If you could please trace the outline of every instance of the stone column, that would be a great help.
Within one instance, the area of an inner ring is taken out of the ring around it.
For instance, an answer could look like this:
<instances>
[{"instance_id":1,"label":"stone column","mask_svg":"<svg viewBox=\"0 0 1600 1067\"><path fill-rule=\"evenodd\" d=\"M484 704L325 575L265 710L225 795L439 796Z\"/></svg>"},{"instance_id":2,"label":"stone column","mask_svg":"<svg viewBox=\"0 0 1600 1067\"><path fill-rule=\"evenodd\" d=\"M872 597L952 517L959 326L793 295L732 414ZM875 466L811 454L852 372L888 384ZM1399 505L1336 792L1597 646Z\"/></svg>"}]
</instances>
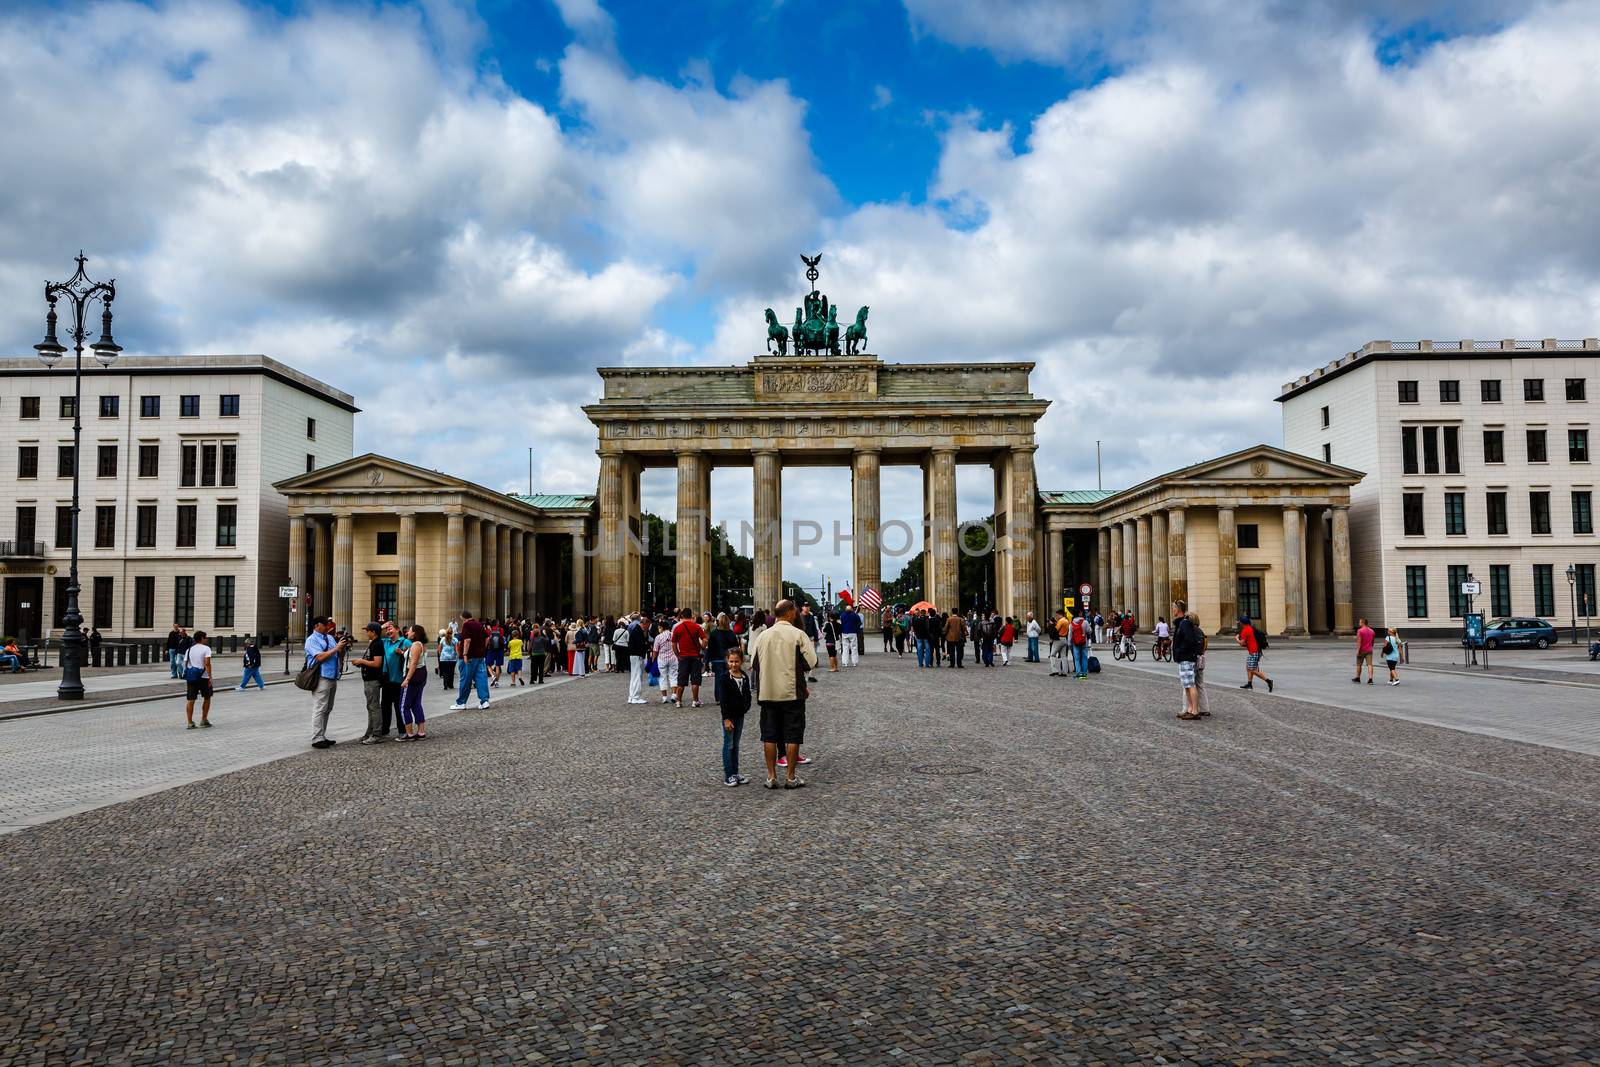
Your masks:
<instances>
[{"instance_id":1,"label":"stone column","mask_svg":"<svg viewBox=\"0 0 1600 1067\"><path fill-rule=\"evenodd\" d=\"M677 454L676 571L676 608L690 607L698 614L711 606L703 600L702 591L705 581L702 571L705 561L704 547L707 516L703 498L705 455L696 451L684 451Z\"/></svg>"},{"instance_id":2,"label":"stone column","mask_svg":"<svg viewBox=\"0 0 1600 1067\"><path fill-rule=\"evenodd\" d=\"M1354 624L1353 597L1349 527L1349 510L1347 506L1334 506L1332 510L1332 590L1334 631L1339 634L1352 633Z\"/></svg>"},{"instance_id":3,"label":"stone column","mask_svg":"<svg viewBox=\"0 0 1600 1067\"><path fill-rule=\"evenodd\" d=\"M1090 609L1102 607L1118 579L1113 578L1114 557L1116 570L1120 571L1120 543L1113 538L1109 528L1101 527L1097 530L1098 550L1098 569Z\"/></svg>"},{"instance_id":4,"label":"stone column","mask_svg":"<svg viewBox=\"0 0 1600 1067\"><path fill-rule=\"evenodd\" d=\"M354 634L358 625L353 618L353 587L354 515L348 511L342 511L335 514L335 522L333 554L333 610L336 622Z\"/></svg>"},{"instance_id":5,"label":"stone column","mask_svg":"<svg viewBox=\"0 0 1600 1067\"><path fill-rule=\"evenodd\" d=\"M509 589L510 613L516 616L525 615L526 564L525 533L521 528L509 530L510 554L510 576Z\"/></svg>"},{"instance_id":6,"label":"stone column","mask_svg":"<svg viewBox=\"0 0 1600 1067\"><path fill-rule=\"evenodd\" d=\"M493 519L482 519L481 527L480 604L483 618L496 618L499 614L499 600L498 547L497 526Z\"/></svg>"},{"instance_id":7,"label":"stone column","mask_svg":"<svg viewBox=\"0 0 1600 1067\"><path fill-rule=\"evenodd\" d=\"M1303 513L1299 507L1283 508L1283 578L1285 613L1283 632L1286 636L1302 636L1306 633L1304 600L1303 595L1304 557Z\"/></svg>"},{"instance_id":8,"label":"stone column","mask_svg":"<svg viewBox=\"0 0 1600 1067\"><path fill-rule=\"evenodd\" d=\"M484 615L481 602L482 584L482 523L476 516L464 516L465 565L464 570L464 594L461 607L479 617Z\"/></svg>"},{"instance_id":9,"label":"stone column","mask_svg":"<svg viewBox=\"0 0 1600 1067\"><path fill-rule=\"evenodd\" d=\"M1234 507L1219 507L1217 513L1219 556L1218 585L1220 618L1216 624L1216 631L1219 635L1237 632L1238 603L1236 514Z\"/></svg>"},{"instance_id":10,"label":"stone column","mask_svg":"<svg viewBox=\"0 0 1600 1067\"><path fill-rule=\"evenodd\" d=\"M1139 606L1139 518L1128 518L1122 525L1122 601L1118 608L1138 614ZM1144 584L1150 585L1150 559L1149 530L1145 530L1144 542Z\"/></svg>"},{"instance_id":11,"label":"stone column","mask_svg":"<svg viewBox=\"0 0 1600 1067\"><path fill-rule=\"evenodd\" d=\"M445 609L449 618L455 618L466 606L466 595L467 581L465 535L465 517L459 509L447 513L446 562L447 593L448 601Z\"/></svg>"},{"instance_id":12,"label":"stone column","mask_svg":"<svg viewBox=\"0 0 1600 1067\"><path fill-rule=\"evenodd\" d=\"M1102 529L1101 533L1108 542L1110 563L1107 582L1098 590L1103 615L1108 615L1121 606L1124 579L1123 536L1121 523Z\"/></svg>"},{"instance_id":13,"label":"stone column","mask_svg":"<svg viewBox=\"0 0 1600 1067\"><path fill-rule=\"evenodd\" d=\"M853 456L853 516L852 545L854 561L854 591L857 597L867 588L881 589L881 551L879 538L880 516L880 456L877 450L860 450ZM862 611L863 625L867 633L876 632L880 627L881 611Z\"/></svg>"},{"instance_id":14,"label":"stone column","mask_svg":"<svg viewBox=\"0 0 1600 1067\"><path fill-rule=\"evenodd\" d=\"M313 516L315 557L314 561L315 573L312 608L312 616L332 614L334 610L333 581L332 519L328 516ZM337 621L348 624L347 619Z\"/></svg>"},{"instance_id":15,"label":"stone column","mask_svg":"<svg viewBox=\"0 0 1600 1067\"><path fill-rule=\"evenodd\" d=\"M400 517L400 528L398 538L398 570L397 607L398 623L403 626L409 626L419 621L416 617L416 576L417 570L416 547L416 516L414 512L401 512Z\"/></svg>"},{"instance_id":16,"label":"stone column","mask_svg":"<svg viewBox=\"0 0 1600 1067\"><path fill-rule=\"evenodd\" d=\"M1017 619L1023 619L1026 612L1039 610L1040 600L1036 586L1037 536L1036 517L1038 508L1034 464L1035 445L1013 447L1010 477L1011 494L1008 524L1008 539L1010 543L1011 580L1010 585L1011 602L1008 614Z\"/></svg>"},{"instance_id":17,"label":"stone column","mask_svg":"<svg viewBox=\"0 0 1600 1067\"><path fill-rule=\"evenodd\" d=\"M1169 601L1188 600L1188 584L1186 538L1186 514L1184 508L1173 508L1168 511L1168 529Z\"/></svg>"},{"instance_id":18,"label":"stone column","mask_svg":"<svg viewBox=\"0 0 1600 1067\"><path fill-rule=\"evenodd\" d=\"M1043 607L1045 612L1041 622L1060 608L1062 595L1066 595L1065 588L1068 580L1065 572L1064 531L1052 529L1048 533L1049 544L1048 553L1048 574ZM1075 590L1071 595L1076 596Z\"/></svg>"},{"instance_id":19,"label":"stone column","mask_svg":"<svg viewBox=\"0 0 1600 1067\"><path fill-rule=\"evenodd\" d=\"M753 562L754 604L768 612L781 597L782 582L781 460L777 450L763 449L753 452L753 507L754 529Z\"/></svg>"},{"instance_id":20,"label":"stone column","mask_svg":"<svg viewBox=\"0 0 1600 1067\"><path fill-rule=\"evenodd\" d=\"M573 614L580 616L587 616L590 609L589 586L589 561L586 551L586 540L585 535L582 531L571 534L572 561Z\"/></svg>"},{"instance_id":21,"label":"stone column","mask_svg":"<svg viewBox=\"0 0 1600 1067\"><path fill-rule=\"evenodd\" d=\"M288 620L288 635L291 640L303 640L305 612L301 604L308 604L311 592L307 579L307 550L306 519L299 514L291 514L289 521L289 584L296 586L303 601L297 600L295 607Z\"/></svg>"},{"instance_id":22,"label":"stone column","mask_svg":"<svg viewBox=\"0 0 1600 1067\"><path fill-rule=\"evenodd\" d=\"M505 594L510 587L511 565L511 531L509 525L501 524L496 527L497 544L496 549L496 581L494 587L494 614L498 618L507 614L507 606L509 599Z\"/></svg>"},{"instance_id":23,"label":"stone column","mask_svg":"<svg viewBox=\"0 0 1600 1067\"><path fill-rule=\"evenodd\" d=\"M931 515L933 551L933 588L930 600L940 610L953 611L960 609L959 571L957 541L957 501L955 465L956 451L950 448L937 448L932 451L930 463Z\"/></svg>"},{"instance_id":24,"label":"stone column","mask_svg":"<svg viewBox=\"0 0 1600 1067\"><path fill-rule=\"evenodd\" d=\"M1327 568L1326 555L1327 541L1324 516L1321 510L1307 513L1307 627L1312 634L1329 632L1327 605Z\"/></svg>"},{"instance_id":25,"label":"stone column","mask_svg":"<svg viewBox=\"0 0 1600 1067\"><path fill-rule=\"evenodd\" d=\"M525 555L525 579L523 590L524 611L531 619L538 616L538 596L539 586L538 573L540 560L537 547L538 535L533 531L527 531L524 539Z\"/></svg>"},{"instance_id":26,"label":"stone column","mask_svg":"<svg viewBox=\"0 0 1600 1067\"><path fill-rule=\"evenodd\" d=\"M1164 601L1170 588L1169 555L1169 536L1166 512L1157 510L1150 517L1151 554L1152 558L1152 598L1153 616L1169 616L1169 605Z\"/></svg>"},{"instance_id":27,"label":"stone column","mask_svg":"<svg viewBox=\"0 0 1600 1067\"><path fill-rule=\"evenodd\" d=\"M1142 514L1135 520L1135 531L1137 550L1137 618L1141 627L1152 625L1156 613L1154 606L1156 597L1153 581L1153 560L1150 517Z\"/></svg>"}]
</instances>

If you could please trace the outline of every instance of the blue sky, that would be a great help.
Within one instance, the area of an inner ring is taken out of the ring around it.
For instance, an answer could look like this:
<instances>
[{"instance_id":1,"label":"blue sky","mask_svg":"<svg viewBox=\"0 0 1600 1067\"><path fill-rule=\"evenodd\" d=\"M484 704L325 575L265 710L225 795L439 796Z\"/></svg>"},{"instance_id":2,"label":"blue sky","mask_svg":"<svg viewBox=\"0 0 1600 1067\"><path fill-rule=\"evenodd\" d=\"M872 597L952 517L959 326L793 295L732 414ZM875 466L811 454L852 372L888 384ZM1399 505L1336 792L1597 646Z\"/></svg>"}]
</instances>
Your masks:
<instances>
[{"instance_id":1,"label":"blue sky","mask_svg":"<svg viewBox=\"0 0 1600 1067\"><path fill-rule=\"evenodd\" d=\"M1280 435L1277 386L1372 339L1594 336L1600 319L1599 6L1587 0L935 0L656 4L571 0L413 0L263 4L245 0L95 0L0 7L0 126L19 150L0 154L0 335L8 352L26 352L40 329L33 294L85 247L94 273L119 278L119 341L136 353L261 352L322 375L361 399L358 445L508 489L524 487L530 444L545 491L593 491L594 435L580 409L597 391L596 365L741 363L762 349L762 308L789 308L803 289L798 252L824 252L822 288L840 305L872 305L871 349L894 362L1034 360L1034 392L1053 401L1039 428L1038 483L1049 489L1095 485L1093 439L1105 438L1108 488ZM806 471L785 479L785 506L824 523L845 518L839 473ZM714 515L736 525L751 508L733 470L719 477ZM885 476L885 514L921 514L915 477ZM986 472L962 469L962 516L988 512ZM810 552L785 561L792 574L837 573L841 561ZM650 477L646 503L669 508L670 483Z\"/></svg>"}]
</instances>

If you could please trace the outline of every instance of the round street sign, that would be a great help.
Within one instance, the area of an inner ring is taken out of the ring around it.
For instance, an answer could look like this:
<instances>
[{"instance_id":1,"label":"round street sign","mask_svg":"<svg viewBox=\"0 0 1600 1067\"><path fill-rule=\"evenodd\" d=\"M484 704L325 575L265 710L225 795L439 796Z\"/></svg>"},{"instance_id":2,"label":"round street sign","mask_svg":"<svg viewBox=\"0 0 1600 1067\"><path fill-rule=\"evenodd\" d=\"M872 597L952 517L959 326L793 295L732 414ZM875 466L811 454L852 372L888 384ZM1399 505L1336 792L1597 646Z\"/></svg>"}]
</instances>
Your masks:
<instances>
[{"instance_id":1,"label":"round street sign","mask_svg":"<svg viewBox=\"0 0 1600 1067\"><path fill-rule=\"evenodd\" d=\"M1091 595L1093 591L1093 586L1088 582L1082 584L1077 588L1081 596L1087 597Z\"/></svg>"}]
</instances>

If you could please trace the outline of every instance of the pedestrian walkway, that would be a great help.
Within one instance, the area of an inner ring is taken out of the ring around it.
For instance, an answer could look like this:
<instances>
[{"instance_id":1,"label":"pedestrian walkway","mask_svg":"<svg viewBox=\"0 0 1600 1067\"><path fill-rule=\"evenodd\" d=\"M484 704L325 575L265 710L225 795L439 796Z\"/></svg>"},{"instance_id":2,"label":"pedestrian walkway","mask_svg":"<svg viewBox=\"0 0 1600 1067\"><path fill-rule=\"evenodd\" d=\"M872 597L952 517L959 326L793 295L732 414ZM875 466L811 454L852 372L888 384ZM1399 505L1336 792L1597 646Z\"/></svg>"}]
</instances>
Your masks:
<instances>
[{"instance_id":1,"label":"pedestrian walkway","mask_svg":"<svg viewBox=\"0 0 1600 1067\"><path fill-rule=\"evenodd\" d=\"M0 722L0 834L307 751L311 733L310 696L292 685L275 685L263 690L217 689L211 715L215 727L188 731L184 727L182 686L174 682L174 696L113 707L86 709ZM340 686L328 736L342 743L361 737L366 725L365 700L360 678L351 672ZM434 683L425 693L425 710L430 722L444 715L455 694ZM492 691L495 703L564 685L570 678L560 676L541 687ZM148 683L151 672L139 672L135 686Z\"/></svg>"},{"instance_id":2,"label":"pedestrian walkway","mask_svg":"<svg viewBox=\"0 0 1600 1067\"><path fill-rule=\"evenodd\" d=\"M83 683L88 701L103 698L119 690L143 688L168 683L178 690L182 689L182 682L171 677L169 668L164 665L116 674L85 674ZM31 679L18 679L0 687L0 709L6 705L22 703L55 696L61 683L61 676L58 668L34 674ZM235 669L233 679L235 684L240 673ZM218 682L222 682L222 673L218 671Z\"/></svg>"},{"instance_id":3,"label":"pedestrian walkway","mask_svg":"<svg viewBox=\"0 0 1600 1067\"><path fill-rule=\"evenodd\" d=\"M1292 643L1273 644L1264 657L1263 670L1277 682L1277 695L1383 716L1592 755L1600 755L1600 675L1592 685L1532 669L1509 676L1451 665L1448 648L1413 649L1413 664L1401 670L1402 685L1386 686L1387 670L1378 662L1375 685L1353 684L1353 642L1336 645L1330 642ZM1228 636L1214 637L1207 657L1206 690L1244 684L1243 653ZM1140 658L1132 665L1113 660L1108 651L1097 652L1105 670L1137 670L1171 677L1176 690L1176 667L1150 658L1148 642L1141 641ZM1495 664L1538 663L1539 652L1503 652L1494 659ZM1272 699L1258 680L1253 695L1262 700ZM1569 656L1555 665L1572 671L1577 661Z\"/></svg>"}]
</instances>

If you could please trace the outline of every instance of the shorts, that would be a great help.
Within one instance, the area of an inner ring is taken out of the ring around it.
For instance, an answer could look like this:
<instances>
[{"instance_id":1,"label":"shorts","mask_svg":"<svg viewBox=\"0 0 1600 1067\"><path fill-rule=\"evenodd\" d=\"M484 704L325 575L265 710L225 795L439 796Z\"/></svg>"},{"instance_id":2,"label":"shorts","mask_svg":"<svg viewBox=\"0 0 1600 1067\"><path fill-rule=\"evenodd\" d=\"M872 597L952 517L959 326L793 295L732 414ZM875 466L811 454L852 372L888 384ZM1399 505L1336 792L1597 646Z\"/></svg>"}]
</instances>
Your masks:
<instances>
[{"instance_id":1,"label":"shorts","mask_svg":"<svg viewBox=\"0 0 1600 1067\"><path fill-rule=\"evenodd\" d=\"M1196 688L1196 663L1191 661L1177 663L1178 672L1180 683L1184 689Z\"/></svg>"},{"instance_id":2,"label":"shorts","mask_svg":"<svg viewBox=\"0 0 1600 1067\"><path fill-rule=\"evenodd\" d=\"M502 665L505 661L504 651L490 651L486 653L485 661L487 666L497 666Z\"/></svg>"},{"instance_id":3,"label":"shorts","mask_svg":"<svg viewBox=\"0 0 1600 1067\"><path fill-rule=\"evenodd\" d=\"M516 674L521 671L523 664L523 660L519 658L508 660L507 667L508 673Z\"/></svg>"},{"instance_id":4,"label":"shorts","mask_svg":"<svg viewBox=\"0 0 1600 1067\"><path fill-rule=\"evenodd\" d=\"M1252 671L1258 670L1260 663L1262 654L1258 652L1246 654L1245 663L1247 670Z\"/></svg>"},{"instance_id":5,"label":"shorts","mask_svg":"<svg viewBox=\"0 0 1600 1067\"><path fill-rule=\"evenodd\" d=\"M199 697L205 699L211 699L213 695L213 689L211 681L205 678L186 682L187 690L186 699L191 701Z\"/></svg>"},{"instance_id":6,"label":"shorts","mask_svg":"<svg viewBox=\"0 0 1600 1067\"><path fill-rule=\"evenodd\" d=\"M765 702L761 703L760 714L761 740L765 743L771 743L783 745L803 743L805 726L805 700Z\"/></svg>"},{"instance_id":7,"label":"shorts","mask_svg":"<svg viewBox=\"0 0 1600 1067\"><path fill-rule=\"evenodd\" d=\"M703 669L701 657L694 656L679 657L677 661L677 686L689 685L698 686L702 683Z\"/></svg>"},{"instance_id":8,"label":"shorts","mask_svg":"<svg viewBox=\"0 0 1600 1067\"><path fill-rule=\"evenodd\" d=\"M1358 652L1356 658L1358 668L1364 663L1370 666L1373 658L1373 654L1370 650L1363 652Z\"/></svg>"},{"instance_id":9,"label":"shorts","mask_svg":"<svg viewBox=\"0 0 1600 1067\"><path fill-rule=\"evenodd\" d=\"M826 655L830 657L830 658L836 656L836 645L832 643L828 643L825 645Z\"/></svg>"}]
</instances>

